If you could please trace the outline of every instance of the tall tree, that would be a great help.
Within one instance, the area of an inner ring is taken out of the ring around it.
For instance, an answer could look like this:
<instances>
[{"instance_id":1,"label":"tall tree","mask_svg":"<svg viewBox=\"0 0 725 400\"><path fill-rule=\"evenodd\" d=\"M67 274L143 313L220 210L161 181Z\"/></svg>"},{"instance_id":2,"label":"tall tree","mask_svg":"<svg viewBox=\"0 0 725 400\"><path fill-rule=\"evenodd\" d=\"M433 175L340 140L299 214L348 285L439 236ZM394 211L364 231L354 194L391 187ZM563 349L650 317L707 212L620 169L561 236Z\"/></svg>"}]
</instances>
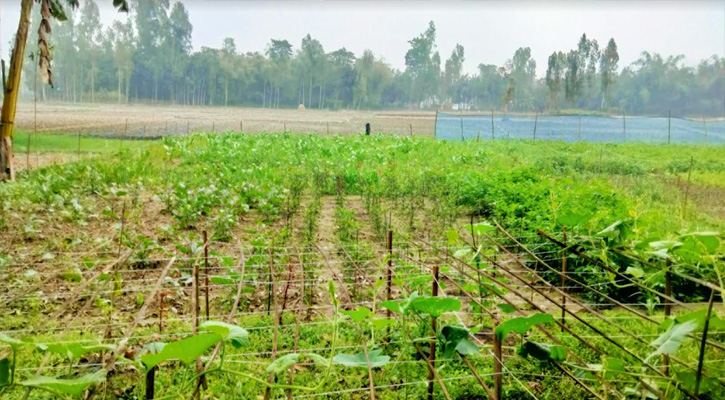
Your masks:
<instances>
[{"instance_id":1,"label":"tall tree","mask_svg":"<svg viewBox=\"0 0 725 400\"><path fill-rule=\"evenodd\" d=\"M100 20L100 12L98 6L94 0L87 0L82 7L78 27L78 52L81 80L81 100L83 102L84 86L87 82L90 87L91 97L91 102L95 102L95 82L98 71L97 65L99 49L101 38L102 26Z\"/></svg>"},{"instance_id":2,"label":"tall tree","mask_svg":"<svg viewBox=\"0 0 725 400\"><path fill-rule=\"evenodd\" d=\"M545 80L548 89L549 97L549 108L558 109L558 101L561 90L564 71L565 68L566 58L562 52L553 52L549 57Z\"/></svg>"},{"instance_id":3,"label":"tall tree","mask_svg":"<svg viewBox=\"0 0 725 400\"><path fill-rule=\"evenodd\" d=\"M453 100L457 102L461 101L460 96L461 87L459 87L462 75L462 65L465 60L464 49L462 45L458 44L457 43L450 57L446 60L443 77L443 93L448 96Z\"/></svg>"},{"instance_id":4,"label":"tall tree","mask_svg":"<svg viewBox=\"0 0 725 400\"><path fill-rule=\"evenodd\" d=\"M406 72L410 78L410 97L412 101L421 102L431 99L436 93L439 87L440 71L440 56L435 50L436 30L434 22L430 20L428 28L425 32L409 41L410 47L405 56Z\"/></svg>"},{"instance_id":5,"label":"tall tree","mask_svg":"<svg viewBox=\"0 0 725 400\"><path fill-rule=\"evenodd\" d=\"M610 88L615 81L619 58L616 41L611 37L600 59L601 91L601 104L600 108L604 109L608 101Z\"/></svg>"}]
</instances>

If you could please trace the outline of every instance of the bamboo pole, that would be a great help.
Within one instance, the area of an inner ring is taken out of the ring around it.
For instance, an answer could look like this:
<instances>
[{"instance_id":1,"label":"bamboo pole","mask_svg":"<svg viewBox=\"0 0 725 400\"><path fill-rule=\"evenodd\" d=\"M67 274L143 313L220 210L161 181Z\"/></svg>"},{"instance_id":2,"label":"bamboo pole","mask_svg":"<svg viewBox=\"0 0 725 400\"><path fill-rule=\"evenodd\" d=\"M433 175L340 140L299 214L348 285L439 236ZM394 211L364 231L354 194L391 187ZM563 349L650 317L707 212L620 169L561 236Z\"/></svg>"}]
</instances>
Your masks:
<instances>
[{"instance_id":1,"label":"bamboo pole","mask_svg":"<svg viewBox=\"0 0 725 400\"><path fill-rule=\"evenodd\" d=\"M430 342L429 353L429 363L432 368L435 369L436 361L436 342L435 337L437 333L437 322L435 317L431 316L430 320L433 337ZM432 297L438 297L438 290L439 268L437 264L434 264L432 272L433 276L432 289ZM428 379L427 400L433 400L434 385L435 383L433 371L429 369Z\"/></svg>"},{"instance_id":2,"label":"bamboo pole","mask_svg":"<svg viewBox=\"0 0 725 400\"><path fill-rule=\"evenodd\" d=\"M538 111L535 115L535 122L533 134L533 139L535 142L536 138L537 125L538 119Z\"/></svg>"},{"instance_id":3,"label":"bamboo pole","mask_svg":"<svg viewBox=\"0 0 725 400\"><path fill-rule=\"evenodd\" d=\"M387 238L387 248L388 252L387 269L387 280L386 285L387 289L386 298L387 302L392 300L392 266L393 244L393 231L388 229ZM387 327L386 343L390 343L390 326ZM386 313L387 320L391 318L391 310L387 308Z\"/></svg>"},{"instance_id":4,"label":"bamboo pole","mask_svg":"<svg viewBox=\"0 0 725 400\"><path fill-rule=\"evenodd\" d=\"M567 252L566 247L563 247L562 252L562 270L561 279L562 301L561 319L562 325L562 331L563 333L566 321L566 280L567 258ZM566 246L567 241L566 230L564 227L563 236L563 242Z\"/></svg>"},{"instance_id":5,"label":"bamboo pole","mask_svg":"<svg viewBox=\"0 0 725 400\"><path fill-rule=\"evenodd\" d=\"M204 261L205 271L204 275L205 293L205 305L206 319L208 322L210 315L209 299L210 301L209 294L209 275L208 252L208 244L207 231L205 230L203 231L204 251Z\"/></svg>"},{"instance_id":6,"label":"bamboo pole","mask_svg":"<svg viewBox=\"0 0 725 400\"><path fill-rule=\"evenodd\" d=\"M711 292L707 310L706 317L704 324L702 338L700 345L700 350L697 369L696 376L696 381L694 391L695 398L698 396L701 382L703 366L704 362L705 348L707 341L708 332L709 326L714 300L715 290L711 289Z\"/></svg>"},{"instance_id":7,"label":"bamboo pole","mask_svg":"<svg viewBox=\"0 0 725 400\"><path fill-rule=\"evenodd\" d=\"M503 356L501 343L498 337L495 333L495 326L494 328L493 340L494 366L494 388L495 400L502 400L502 378Z\"/></svg>"}]
</instances>

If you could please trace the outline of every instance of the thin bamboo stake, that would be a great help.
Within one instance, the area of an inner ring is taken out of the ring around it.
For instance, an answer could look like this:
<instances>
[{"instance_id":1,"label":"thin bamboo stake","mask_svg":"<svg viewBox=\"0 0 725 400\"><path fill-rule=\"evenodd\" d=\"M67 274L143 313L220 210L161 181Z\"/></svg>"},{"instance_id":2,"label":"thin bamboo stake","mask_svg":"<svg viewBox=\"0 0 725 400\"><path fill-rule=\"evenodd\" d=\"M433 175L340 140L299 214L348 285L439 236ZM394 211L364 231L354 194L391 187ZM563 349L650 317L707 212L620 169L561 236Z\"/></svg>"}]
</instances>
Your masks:
<instances>
[{"instance_id":1,"label":"thin bamboo stake","mask_svg":"<svg viewBox=\"0 0 725 400\"><path fill-rule=\"evenodd\" d=\"M564 328L566 321L566 279L567 257L567 252L565 246L562 251L562 272L561 276L562 304L561 323L562 321L562 332L564 332ZM566 245L567 240L565 227L564 229L563 238L563 243Z\"/></svg>"},{"instance_id":2,"label":"thin bamboo stake","mask_svg":"<svg viewBox=\"0 0 725 400\"><path fill-rule=\"evenodd\" d=\"M705 348L707 342L707 338L709 326L714 300L715 291L711 289L711 293L703 329L703 333L701 342L700 346L700 350L696 375L696 380L694 392L695 396L698 396L701 382L703 365L704 364Z\"/></svg>"},{"instance_id":3,"label":"thin bamboo stake","mask_svg":"<svg viewBox=\"0 0 725 400\"><path fill-rule=\"evenodd\" d=\"M433 335L430 342L429 353L429 362L433 369L435 369L436 361L436 342L435 337L437 333L437 322L435 317L431 316L430 322ZM438 290L439 268L437 264L434 264L432 272L433 277L432 288L432 297L438 297ZM433 372L431 369L428 375L428 383L427 400L433 400L434 384L435 384Z\"/></svg>"},{"instance_id":4,"label":"thin bamboo stake","mask_svg":"<svg viewBox=\"0 0 725 400\"><path fill-rule=\"evenodd\" d=\"M203 231L204 251L204 261L205 271L204 275L205 293L205 304L206 320L209 321L210 312L210 308L209 304L210 299L209 294L209 275L208 252L208 244L209 244L207 236L207 231L205 230Z\"/></svg>"},{"instance_id":5,"label":"thin bamboo stake","mask_svg":"<svg viewBox=\"0 0 725 400\"><path fill-rule=\"evenodd\" d=\"M387 279L386 286L387 290L386 295L386 300L391 302L392 298L392 271L393 239L393 231L388 229L387 238L387 248L388 252L387 269ZM386 339L385 342L388 343L390 342L390 326L388 326L387 329ZM387 308L386 313L387 320L391 318L391 310Z\"/></svg>"}]
</instances>

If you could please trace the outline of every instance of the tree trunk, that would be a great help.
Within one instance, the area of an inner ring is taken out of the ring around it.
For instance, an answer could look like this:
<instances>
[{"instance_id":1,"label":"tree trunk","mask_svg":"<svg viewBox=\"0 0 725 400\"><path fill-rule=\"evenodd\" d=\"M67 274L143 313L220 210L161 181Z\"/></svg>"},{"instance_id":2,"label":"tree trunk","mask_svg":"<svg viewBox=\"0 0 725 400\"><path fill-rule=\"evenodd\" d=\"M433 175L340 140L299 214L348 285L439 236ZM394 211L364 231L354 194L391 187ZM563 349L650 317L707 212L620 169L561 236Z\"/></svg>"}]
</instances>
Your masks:
<instances>
[{"instance_id":1,"label":"tree trunk","mask_svg":"<svg viewBox=\"0 0 725 400\"><path fill-rule=\"evenodd\" d=\"M11 56L9 73L5 88L2 111L0 117L0 179L5 179L14 180L15 174L13 163L13 153L12 144L13 128L16 111L18 96L20 90L22 66L30 22L30 17L34 0L22 0L21 7L21 11L15 43Z\"/></svg>"},{"instance_id":2,"label":"tree trunk","mask_svg":"<svg viewBox=\"0 0 725 400\"><path fill-rule=\"evenodd\" d=\"M311 110L312 106L312 77L310 74L309 80L308 95L309 107Z\"/></svg>"}]
</instances>

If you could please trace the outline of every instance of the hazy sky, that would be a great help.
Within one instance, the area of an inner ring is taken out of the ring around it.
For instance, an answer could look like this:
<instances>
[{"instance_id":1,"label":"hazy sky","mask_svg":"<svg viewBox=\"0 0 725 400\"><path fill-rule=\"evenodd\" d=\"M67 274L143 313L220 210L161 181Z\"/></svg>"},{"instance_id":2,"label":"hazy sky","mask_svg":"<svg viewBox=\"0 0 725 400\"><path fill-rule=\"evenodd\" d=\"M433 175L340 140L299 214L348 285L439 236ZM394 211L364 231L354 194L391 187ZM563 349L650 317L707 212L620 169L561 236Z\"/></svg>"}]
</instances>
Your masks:
<instances>
[{"instance_id":1,"label":"hazy sky","mask_svg":"<svg viewBox=\"0 0 725 400\"><path fill-rule=\"evenodd\" d=\"M494 2L472 1L367 1L273 0L265 1L243 0L182 0L188 9L193 27L193 47L198 50L201 46L220 47L224 37L234 37L239 51L262 51L270 38L288 39L297 49L303 36L309 33L320 41L328 52L344 46L358 55L368 48L394 67L402 69L409 40L425 30L429 20L434 20L437 28L437 47L444 61L458 42L465 47L464 72L473 73L479 63L502 65L518 47L529 46L537 63L537 72L540 77L545 73L548 56L554 51L566 51L575 47L580 36L584 31L589 38L597 39L603 49L610 37L615 37L619 50L621 67L635 60L642 51L658 52L664 55L685 54L687 65L695 65L701 60L714 54L725 56L725 1L568 1L500 1ZM17 26L20 0L0 0L0 47L6 59L10 40ZM111 0L97 0L101 8L103 25L107 27L114 18L126 18L112 10Z\"/></svg>"}]
</instances>

